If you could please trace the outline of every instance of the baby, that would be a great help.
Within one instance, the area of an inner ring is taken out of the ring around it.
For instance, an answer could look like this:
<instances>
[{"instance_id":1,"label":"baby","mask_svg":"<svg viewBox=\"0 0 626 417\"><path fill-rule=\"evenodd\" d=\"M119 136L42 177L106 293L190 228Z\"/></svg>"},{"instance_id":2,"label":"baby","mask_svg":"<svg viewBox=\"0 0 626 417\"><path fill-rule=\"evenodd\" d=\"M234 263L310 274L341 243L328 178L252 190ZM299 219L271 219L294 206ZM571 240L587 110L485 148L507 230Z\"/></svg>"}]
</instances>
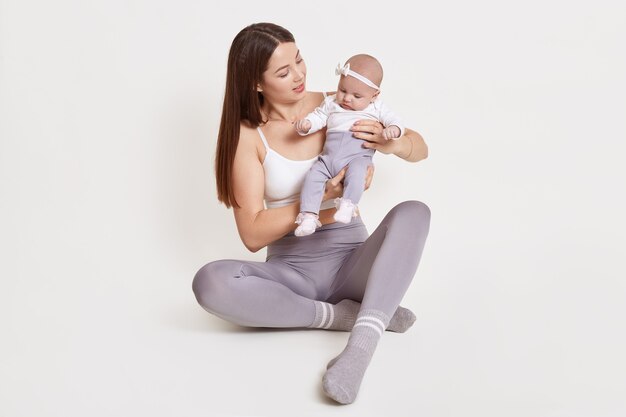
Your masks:
<instances>
[{"instance_id":1,"label":"baby","mask_svg":"<svg viewBox=\"0 0 626 417\"><path fill-rule=\"evenodd\" d=\"M334 177L347 165L344 181L343 197L335 199L336 211L334 218L337 222L350 223L352 218L357 216L357 205L363 193L368 166L373 164L372 159L375 149L362 148L362 141L354 138L350 128L358 119L372 119L378 121L384 125L383 135L386 140L396 139L404 134L403 123L378 99L383 73L382 65L375 58L361 53L350 58L342 68L339 64L335 72L340 78L336 94L326 98L322 104L303 119L294 124L299 135L308 135L327 126L326 139L323 151L306 176L300 198L300 211L295 222L299 225L293 234L297 236L305 236L314 233L317 227L321 226L318 215L327 180Z\"/></svg>"}]
</instances>

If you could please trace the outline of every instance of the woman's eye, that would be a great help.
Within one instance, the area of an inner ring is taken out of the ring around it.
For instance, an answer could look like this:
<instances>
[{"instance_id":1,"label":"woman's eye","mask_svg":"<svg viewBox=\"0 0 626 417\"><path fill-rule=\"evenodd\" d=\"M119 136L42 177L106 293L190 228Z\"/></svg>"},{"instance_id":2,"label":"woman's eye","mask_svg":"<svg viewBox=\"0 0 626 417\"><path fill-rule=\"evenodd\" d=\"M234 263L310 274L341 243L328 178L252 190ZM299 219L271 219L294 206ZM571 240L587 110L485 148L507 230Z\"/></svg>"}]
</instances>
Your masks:
<instances>
[{"instance_id":1,"label":"woman's eye","mask_svg":"<svg viewBox=\"0 0 626 417\"><path fill-rule=\"evenodd\" d=\"M299 60L295 62L298 64L299 64L304 61L303 60L302 58Z\"/></svg>"},{"instance_id":2,"label":"woman's eye","mask_svg":"<svg viewBox=\"0 0 626 417\"><path fill-rule=\"evenodd\" d=\"M288 74L288 72L280 75L278 75L282 78L285 78Z\"/></svg>"}]
</instances>

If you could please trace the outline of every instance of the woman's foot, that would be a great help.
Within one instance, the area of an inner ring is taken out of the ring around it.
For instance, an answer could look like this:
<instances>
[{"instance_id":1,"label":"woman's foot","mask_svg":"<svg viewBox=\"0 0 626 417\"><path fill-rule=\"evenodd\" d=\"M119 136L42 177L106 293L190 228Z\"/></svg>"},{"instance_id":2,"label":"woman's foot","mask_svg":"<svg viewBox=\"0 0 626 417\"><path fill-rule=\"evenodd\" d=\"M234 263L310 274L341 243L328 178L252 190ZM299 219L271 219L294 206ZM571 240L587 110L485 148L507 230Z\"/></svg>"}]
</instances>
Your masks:
<instances>
[{"instance_id":1,"label":"woman's foot","mask_svg":"<svg viewBox=\"0 0 626 417\"><path fill-rule=\"evenodd\" d=\"M301 237L309 235L315 232L316 228L322 226L318 219L318 215L313 213L307 212L299 213L296 219L295 223L299 224L299 225L294 232L295 236Z\"/></svg>"},{"instance_id":2,"label":"woman's foot","mask_svg":"<svg viewBox=\"0 0 626 417\"><path fill-rule=\"evenodd\" d=\"M353 327L360 308L361 304L355 301L348 299L344 299L332 307L334 311L334 316L338 318L333 321L331 329L347 331L351 331ZM390 320L388 325L385 330L398 333L404 333L413 325L416 320L415 314L409 309L399 306ZM340 356L338 356L328 362L327 369L333 366Z\"/></svg>"},{"instance_id":3,"label":"woman's foot","mask_svg":"<svg viewBox=\"0 0 626 417\"><path fill-rule=\"evenodd\" d=\"M383 312L375 310L361 310L359 314L350 336L346 347L327 370L323 377L322 385L327 396L342 404L350 404L356 399L362 380L379 340L391 320Z\"/></svg>"},{"instance_id":4,"label":"woman's foot","mask_svg":"<svg viewBox=\"0 0 626 417\"><path fill-rule=\"evenodd\" d=\"M319 301L315 301L316 313L314 321L309 327L343 331L351 331L354 325L361 306L359 302L349 299L344 299L334 305L329 303ZM404 333L413 325L416 320L415 314L409 309L399 306L391 318L389 324L385 330L398 333Z\"/></svg>"}]
</instances>

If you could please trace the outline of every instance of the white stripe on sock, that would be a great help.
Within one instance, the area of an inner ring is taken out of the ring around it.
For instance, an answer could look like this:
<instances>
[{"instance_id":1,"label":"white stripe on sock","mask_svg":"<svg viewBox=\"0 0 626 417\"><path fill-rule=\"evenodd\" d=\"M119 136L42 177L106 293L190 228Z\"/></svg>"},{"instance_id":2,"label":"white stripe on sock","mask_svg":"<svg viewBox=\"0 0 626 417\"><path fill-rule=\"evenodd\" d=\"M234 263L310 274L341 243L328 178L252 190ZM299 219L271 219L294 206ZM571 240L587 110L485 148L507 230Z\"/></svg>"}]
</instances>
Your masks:
<instances>
[{"instance_id":1,"label":"white stripe on sock","mask_svg":"<svg viewBox=\"0 0 626 417\"><path fill-rule=\"evenodd\" d=\"M357 323L359 322L355 323L354 327L361 326L365 326L373 328L377 332L379 336L382 336L382 332L379 327L373 324L366 322Z\"/></svg>"},{"instance_id":2,"label":"white stripe on sock","mask_svg":"<svg viewBox=\"0 0 626 417\"><path fill-rule=\"evenodd\" d=\"M330 316L328 324L324 327L324 329L328 329L332 324L334 320L334 309L332 305L328 304L328 308L330 309Z\"/></svg>"},{"instance_id":3,"label":"white stripe on sock","mask_svg":"<svg viewBox=\"0 0 626 417\"><path fill-rule=\"evenodd\" d=\"M322 314L322 319L319 325L315 327L319 328L322 328L327 316L326 308L325 303L321 302L320 302L323 311Z\"/></svg>"},{"instance_id":4,"label":"white stripe on sock","mask_svg":"<svg viewBox=\"0 0 626 417\"><path fill-rule=\"evenodd\" d=\"M375 317L369 316L363 316L359 318L358 318L356 322L358 323L359 321L364 320L370 320L375 322L380 325L381 329L384 331L386 327L383 321Z\"/></svg>"}]
</instances>

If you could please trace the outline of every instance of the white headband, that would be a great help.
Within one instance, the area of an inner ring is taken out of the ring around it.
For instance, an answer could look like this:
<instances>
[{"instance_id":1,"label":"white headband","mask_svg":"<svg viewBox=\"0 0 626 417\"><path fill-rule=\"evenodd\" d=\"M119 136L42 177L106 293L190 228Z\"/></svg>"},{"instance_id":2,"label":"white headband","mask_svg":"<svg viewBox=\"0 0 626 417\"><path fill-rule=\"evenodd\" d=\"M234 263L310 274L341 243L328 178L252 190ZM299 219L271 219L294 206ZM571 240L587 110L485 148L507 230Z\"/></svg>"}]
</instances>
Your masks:
<instances>
[{"instance_id":1,"label":"white headband","mask_svg":"<svg viewBox=\"0 0 626 417\"><path fill-rule=\"evenodd\" d=\"M378 86L368 79L360 74L354 71L350 70L350 63L346 63L342 68L340 62L335 70L336 75L352 76L352 77L356 78L364 83L369 86L377 90L380 90L379 86Z\"/></svg>"}]
</instances>

